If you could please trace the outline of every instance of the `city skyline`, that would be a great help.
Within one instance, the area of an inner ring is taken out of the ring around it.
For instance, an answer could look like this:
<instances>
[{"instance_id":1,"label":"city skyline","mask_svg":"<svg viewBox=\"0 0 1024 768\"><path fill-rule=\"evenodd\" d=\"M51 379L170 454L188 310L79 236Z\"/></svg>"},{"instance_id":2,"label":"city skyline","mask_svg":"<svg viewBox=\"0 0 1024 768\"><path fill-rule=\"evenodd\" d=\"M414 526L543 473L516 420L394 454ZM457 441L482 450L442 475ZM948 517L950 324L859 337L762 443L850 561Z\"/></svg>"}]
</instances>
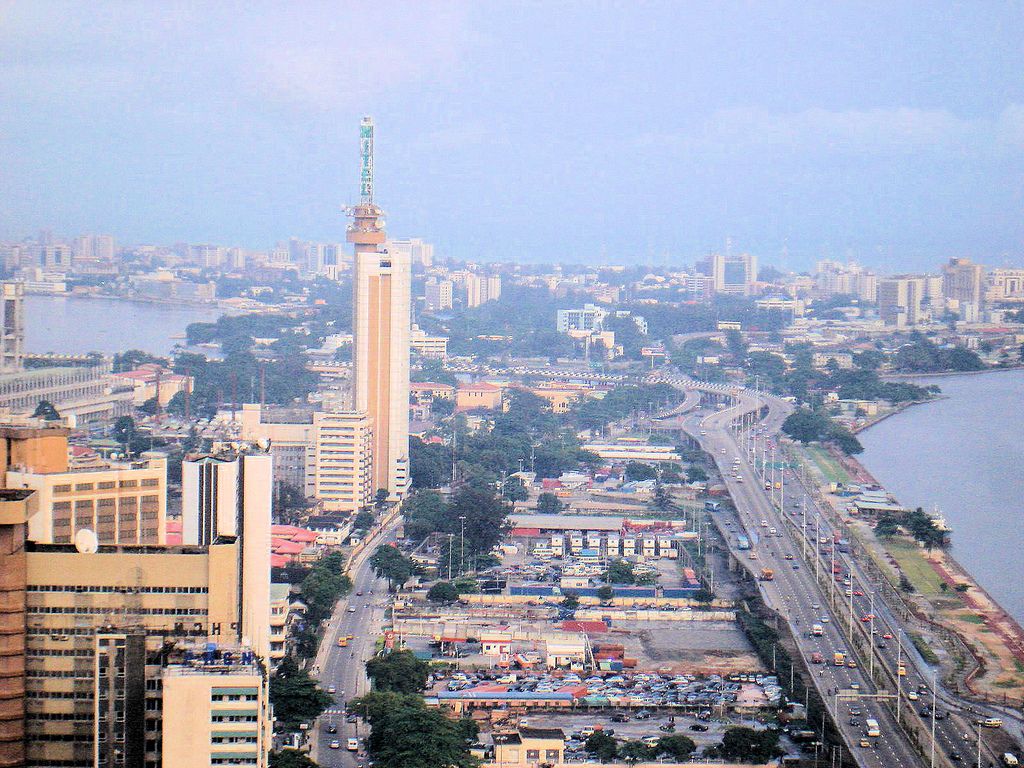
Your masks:
<instances>
[{"instance_id":1,"label":"city skyline","mask_svg":"<svg viewBox=\"0 0 1024 768\"><path fill-rule=\"evenodd\" d=\"M904 5L855 11L692 7L683 19L672 5L650 5L641 12L571 7L552 17L541 8L442 6L327 11L312 6L299 18L229 12L231 18L174 8L99 6L98 21L47 5L11 10L2 37L12 51L2 88L11 107L0 120L5 237L23 237L45 226L62 231L111 231L128 242L224 242L256 248L291 234L326 242L344 239L337 208L355 199L342 180L354 177L357 160L339 128L372 113L378 120L381 198L391 232L434 242L440 256L474 260L677 264L723 248L726 237L767 264L802 270L819 258L850 258L899 272L958 255L995 265L1019 260L1022 231L1019 216L1024 91L1015 59L1022 14ZM635 207L631 227L622 228L619 210ZM194 43L225 56L195 54ZM235 36L217 36L229 19Z\"/></svg>"}]
</instances>

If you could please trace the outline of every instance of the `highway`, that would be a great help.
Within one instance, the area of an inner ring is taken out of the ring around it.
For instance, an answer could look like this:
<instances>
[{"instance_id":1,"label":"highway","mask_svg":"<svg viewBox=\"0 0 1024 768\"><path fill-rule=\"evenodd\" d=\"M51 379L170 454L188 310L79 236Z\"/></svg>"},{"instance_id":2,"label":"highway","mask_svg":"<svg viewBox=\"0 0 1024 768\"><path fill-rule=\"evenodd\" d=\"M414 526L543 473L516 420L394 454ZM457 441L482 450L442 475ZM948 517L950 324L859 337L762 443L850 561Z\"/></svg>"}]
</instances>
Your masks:
<instances>
[{"instance_id":1,"label":"highway","mask_svg":"<svg viewBox=\"0 0 1024 768\"><path fill-rule=\"evenodd\" d=\"M394 541L402 518L395 518L352 563L349 574L353 581L353 589L349 596L339 601L325 631L314 667L322 688L329 691L333 685L336 705L328 708L313 726L311 758L321 766L333 768L349 768L366 763L366 752L361 743L368 734L368 726L361 721L347 722L344 710L346 702L368 692L369 682L365 674L365 662L375 654L375 644L385 622L385 613L390 604L386 580L377 578L368 560L378 545ZM350 752L345 748L349 737L360 739L360 752ZM338 638L351 637L346 648L338 646ZM338 741L339 748L330 748L333 741Z\"/></svg>"},{"instance_id":2,"label":"highway","mask_svg":"<svg viewBox=\"0 0 1024 768\"><path fill-rule=\"evenodd\" d=\"M756 574L763 568L773 569L775 580L758 582L765 601L789 623L821 697L827 703L835 721L858 764L866 767L891 768L915 768L923 764L907 740L900 735L893 717L877 702L867 698L841 703L834 694L838 691L853 691L853 685L859 686L858 694L877 693L862 667L838 667L831 663L834 651L849 652L840 621L841 614L832 611L826 594L815 579L813 569L800 561L800 550L772 504L761 483L755 480L754 467L730 432L731 421L743 410L753 408L753 395L741 394L739 409L730 408L707 415L693 414L686 419L685 428L715 460L737 509L738 520L732 527L722 524L722 531L734 552ZM776 431L790 409L780 401L773 401L761 427L768 433ZM860 748L866 717L878 720L883 736L869 739L871 748ZM750 552L737 550L737 524L745 530L751 543ZM809 664L814 652L822 654L829 663L818 665ZM813 624L822 625L822 637L810 637ZM733 459L740 458L737 473L732 471ZM851 725L851 718L856 718L860 724ZM779 535L768 535L773 527ZM860 710L855 716L850 709Z\"/></svg>"},{"instance_id":3,"label":"highway","mask_svg":"<svg viewBox=\"0 0 1024 768\"><path fill-rule=\"evenodd\" d=\"M898 677L898 689L903 715L913 716L906 710L932 708L934 692L937 711L948 713L950 717L935 721L935 764L946 764L945 757L958 754L967 764L977 764L977 718L1002 713L969 706L942 688L931 666L922 658L904 633L904 624L895 617L879 591L884 586L868 576L861 561L849 554L835 551L833 541L845 535L816 499L811 487L789 467L779 467L777 475L785 490L785 516L792 532L802 538L806 532L807 548L813 552L815 538L826 538L825 553L818 552L825 573L831 570L833 555L836 565L852 583L848 586L831 581L833 598L847 625L847 637L859 637L862 649L871 649L877 663L893 671L903 662L907 675ZM998 761L999 755L986 747L982 730L982 762ZM929 715L923 718L926 730L930 733L933 722ZM912 691L919 693L916 702L905 697ZM931 764L930 736L925 747ZM867 623L860 620L864 617L872 617Z\"/></svg>"}]
</instances>

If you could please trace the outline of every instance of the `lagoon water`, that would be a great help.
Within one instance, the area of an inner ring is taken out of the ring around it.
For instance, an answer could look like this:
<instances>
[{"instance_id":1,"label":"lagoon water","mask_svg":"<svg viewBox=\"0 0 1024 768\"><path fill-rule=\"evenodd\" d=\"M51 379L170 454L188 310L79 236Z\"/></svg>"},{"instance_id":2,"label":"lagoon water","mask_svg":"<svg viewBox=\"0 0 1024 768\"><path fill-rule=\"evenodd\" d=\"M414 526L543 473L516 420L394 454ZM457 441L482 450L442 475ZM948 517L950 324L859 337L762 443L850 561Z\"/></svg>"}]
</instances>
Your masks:
<instances>
[{"instance_id":1,"label":"lagoon water","mask_svg":"<svg viewBox=\"0 0 1024 768\"><path fill-rule=\"evenodd\" d=\"M937 506L952 528L953 555L1009 613L1024 625L1024 423L1024 369L972 375L929 377L916 383L939 385L946 399L912 407L871 427L858 435L865 449L859 460L903 505L931 510Z\"/></svg>"},{"instance_id":2,"label":"lagoon water","mask_svg":"<svg viewBox=\"0 0 1024 768\"><path fill-rule=\"evenodd\" d=\"M29 295L25 298L26 352L37 353L81 354L93 351L110 354L130 349L140 349L153 354L166 355L179 339L171 338L183 333L190 322L213 322L224 313L220 308L160 304L101 298Z\"/></svg>"}]
</instances>

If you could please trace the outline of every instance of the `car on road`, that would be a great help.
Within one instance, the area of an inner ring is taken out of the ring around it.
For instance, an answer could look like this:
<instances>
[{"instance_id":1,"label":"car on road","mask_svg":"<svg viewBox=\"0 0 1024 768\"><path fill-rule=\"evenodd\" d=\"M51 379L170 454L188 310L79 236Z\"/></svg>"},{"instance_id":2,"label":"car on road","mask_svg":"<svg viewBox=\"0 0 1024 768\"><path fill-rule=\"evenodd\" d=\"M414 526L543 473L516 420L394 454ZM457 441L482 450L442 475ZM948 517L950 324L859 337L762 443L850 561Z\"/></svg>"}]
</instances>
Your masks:
<instances>
[{"instance_id":1,"label":"car on road","mask_svg":"<svg viewBox=\"0 0 1024 768\"><path fill-rule=\"evenodd\" d=\"M850 717L848 721L849 725L855 727L859 727L861 722L859 718L855 717Z\"/></svg>"},{"instance_id":2,"label":"car on road","mask_svg":"<svg viewBox=\"0 0 1024 768\"><path fill-rule=\"evenodd\" d=\"M916 701L919 700L919 694L915 691L909 691L907 694L907 698L912 701Z\"/></svg>"},{"instance_id":3,"label":"car on road","mask_svg":"<svg viewBox=\"0 0 1024 768\"><path fill-rule=\"evenodd\" d=\"M689 726L689 730L696 732L707 732L710 727L701 723L696 723Z\"/></svg>"},{"instance_id":4,"label":"car on road","mask_svg":"<svg viewBox=\"0 0 1024 768\"><path fill-rule=\"evenodd\" d=\"M789 553L788 553L784 555L784 559L787 560L793 560L794 558L793 554Z\"/></svg>"},{"instance_id":5,"label":"car on road","mask_svg":"<svg viewBox=\"0 0 1024 768\"><path fill-rule=\"evenodd\" d=\"M334 685L329 685L327 689L328 693L334 695L337 691L336 686Z\"/></svg>"},{"instance_id":6,"label":"car on road","mask_svg":"<svg viewBox=\"0 0 1024 768\"><path fill-rule=\"evenodd\" d=\"M347 609L347 612L350 613L355 613L356 611L355 607L351 606L350 605Z\"/></svg>"},{"instance_id":7,"label":"car on road","mask_svg":"<svg viewBox=\"0 0 1024 768\"><path fill-rule=\"evenodd\" d=\"M359 747L359 743L357 738L351 737L347 739L347 743L346 748L350 751L358 751Z\"/></svg>"},{"instance_id":8,"label":"car on road","mask_svg":"<svg viewBox=\"0 0 1024 768\"><path fill-rule=\"evenodd\" d=\"M328 733L333 734L337 733L337 727L334 723L330 723L327 729Z\"/></svg>"},{"instance_id":9,"label":"car on road","mask_svg":"<svg viewBox=\"0 0 1024 768\"><path fill-rule=\"evenodd\" d=\"M861 739L859 742L859 746L862 748L869 748L873 745L872 744L868 739Z\"/></svg>"},{"instance_id":10,"label":"car on road","mask_svg":"<svg viewBox=\"0 0 1024 768\"><path fill-rule=\"evenodd\" d=\"M340 749L341 745L339 740L335 739L330 742L329 747L332 749Z\"/></svg>"}]
</instances>

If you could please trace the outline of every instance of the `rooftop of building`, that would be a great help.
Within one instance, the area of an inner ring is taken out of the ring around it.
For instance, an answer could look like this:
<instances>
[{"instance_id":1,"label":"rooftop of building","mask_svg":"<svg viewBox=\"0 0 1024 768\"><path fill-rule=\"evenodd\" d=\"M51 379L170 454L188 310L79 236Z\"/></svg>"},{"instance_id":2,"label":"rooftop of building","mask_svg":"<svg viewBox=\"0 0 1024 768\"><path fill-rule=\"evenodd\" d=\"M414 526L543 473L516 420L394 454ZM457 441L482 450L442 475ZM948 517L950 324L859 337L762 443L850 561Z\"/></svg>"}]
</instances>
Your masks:
<instances>
[{"instance_id":1,"label":"rooftop of building","mask_svg":"<svg viewBox=\"0 0 1024 768\"><path fill-rule=\"evenodd\" d=\"M513 514L508 517L514 528L532 528L566 530L564 531L581 530L619 531L623 528L624 518L620 516L582 515L523 514L522 514Z\"/></svg>"}]
</instances>

